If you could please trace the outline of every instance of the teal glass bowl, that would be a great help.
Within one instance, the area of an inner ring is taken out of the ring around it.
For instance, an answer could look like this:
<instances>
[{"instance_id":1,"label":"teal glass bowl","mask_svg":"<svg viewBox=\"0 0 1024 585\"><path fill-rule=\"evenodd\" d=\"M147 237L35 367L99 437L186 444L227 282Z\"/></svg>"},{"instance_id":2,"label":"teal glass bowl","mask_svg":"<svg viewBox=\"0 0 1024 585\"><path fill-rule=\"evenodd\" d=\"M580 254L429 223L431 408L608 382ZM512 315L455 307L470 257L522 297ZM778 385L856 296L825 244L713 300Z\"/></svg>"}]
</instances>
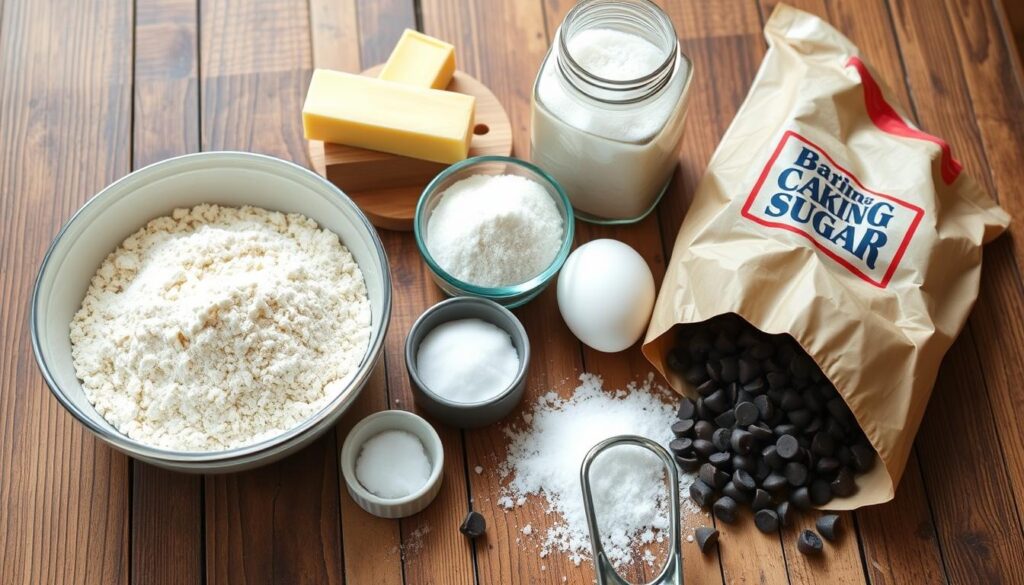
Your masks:
<instances>
[{"instance_id":1,"label":"teal glass bowl","mask_svg":"<svg viewBox=\"0 0 1024 585\"><path fill-rule=\"evenodd\" d=\"M445 169L427 185L417 204L414 221L414 233L417 246L436 284L449 296L470 296L489 299L509 308L514 308L529 302L544 290L563 265L571 250L574 236L574 215L568 198L558 183L539 167L517 158L500 156L483 156L466 159ZM431 255L427 245L430 216L440 201L443 194L451 185L463 179L479 174L496 175L518 175L534 181L543 186L556 205L563 221L562 243L557 253L548 267L525 282L495 287L480 286L460 280L440 267Z\"/></svg>"}]
</instances>

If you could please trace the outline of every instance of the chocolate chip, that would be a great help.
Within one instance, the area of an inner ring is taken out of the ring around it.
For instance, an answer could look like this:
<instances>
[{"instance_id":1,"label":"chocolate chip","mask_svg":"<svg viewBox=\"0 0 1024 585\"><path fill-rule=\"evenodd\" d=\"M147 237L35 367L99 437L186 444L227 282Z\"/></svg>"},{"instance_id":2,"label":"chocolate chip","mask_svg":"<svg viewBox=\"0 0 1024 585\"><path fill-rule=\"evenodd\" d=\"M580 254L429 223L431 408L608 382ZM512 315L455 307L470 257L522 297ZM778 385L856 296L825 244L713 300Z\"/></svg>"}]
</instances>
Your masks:
<instances>
[{"instance_id":1,"label":"chocolate chip","mask_svg":"<svg viewBox=\"0 0 1024 585\"><path fill-rule=\"evenodd\" d=\"M767 445L762 451L762 458L773 470L781 470L784 468L786 461L778 454L776 445Z\"/></svg>"},{"instance_id":2,"label":"chocolate chip","mask_svg":"<svg viewBox=\"0 0 1024 585\"><path fill-rule=\"evenodd\" d=\"M739 373L738 371L739 380L741 384L746 384L761 375L761 368L759 363L752 359L741 358L738 362Z\"/></svg>"},{"instance_id":3,"label":"chocolate chip","mask_svg":"<svg viewBox=\"0 0 1024 585\"><path fill-rule=\"evenodd\" d=\"M693 419L695 414L695 404L693 400L685 396L680 402L677 412L677 418L681 420Z\"/></svg>"},{"instance_id":4,"label":"chocolate chip","mask_svg":"<svg viewBox=\"0 0 1024 585\"><path fill-rule=\"evenodd\" d=\"M786 527L790 526L794 514L791 505L788 501L782 501L776 508L776 512L778 516L781 527Z\"/></svg>"},{"instance_id":5,"label":"chocolate chip","mask_svg":"<svg viewBox=\"0 0 1024 585\"><path fill-rule=\"evenodd\" d=\"M723 381L721 370L721 363L718 361L708 361L705 365L705 371L707 378L719 383Z\"/></svg>"},{"instance_id":6,"label":"chocolate chip","mask_svg":"<svg viewBox=\"0 0 1024 585\"><path fill-rule=\"evenodd\" d=\"M754 450L755 442L753 435L748 431L741 429L736 429L732 431L730 439L730 444L734 453L745 455L749 454Z\"/></svg>"},{"instance_id":7,"label":"chocolate chip","mask_svg":"<svg viewBox=\"0 0 1024 585\"><path fill-rule=\"evenodd\" d=\"M803 408L789 411L787 417L794 425L801 429L806 430L808 426L814 418L813 414L810 410Z\"/></svg>"},{"instance_id":8,"label":"chocolate chip","mask_svg":"<svg viewBox=\"0 0 1024 585\"><path fill-rule=\"evenodd\" d=\"M717 428L713 435L712 441L719 451L728 451L732 445L730 440L732 432L729 428Z\"/></svg>"},{"instance_id":9,"label":"chocolate chip","mask_svg":"<svg viewBox=\"0 0 1024 585\"><path fill-rule=\"evenodd\" d=\"M846 403L842 398L837 396L829 400L826 404L826 408L836 421L842 422L850 416L850 412Z\"/></svg>"},{"instance_id":10,"label":"chocolate chip","mask_svg":"<svg viewBox=\"0 0 1024 585\"><path fill-rule=\"evenodd\" d=\"M705 404L705 397L699 397L696 401L695 412L697 419L707 419L714 415L709 408Z\"/></svg>"},{"instance_id":11,"label":"chocolate chip","mask_svg":"<svg viewBox=\"0 0 1024 585\"><path fill-rule=\"evenodd\" d=\"M833 494L837 497L845 497L852 496L857 490L857 486L852 472L847 468L841 468L837 474L835 479L831 482L830 487Z\"/></svg>"},{"instance_id":12,"label":"chocolate chip","mask_svg":"<svg viewBox=\"0 0 1024 585\"><path fill-rule=\"evenodd\" d=\"M776 472L772 472L763 480L761 485L767 490L774 492L777 492L787 487L788 481L786 477Z\"/></svg>"},{"instance_id":13,"label":"chocolate chip","mask_svg":"<svg viewBox=\"0 0 1024 585\"><path fill-rule=\"evenodd\" d=\"M716 447L712 442L702 439L696 439L692 444L693 451L702 457L707 458L719 450ZM671 442L670 447L671 449Z\"/></svg>"},{"instance_id":14,"label":"chocolate chip","mask_svg":"<svg viewBox=\"0 0 1024 585\"><path fill-rule=\"evenodd\" d=\"M728 496L723 496L714 503L713 508L714 517L728 524L735 522L737 513L737 504L735 500Z\"/></svg>"},{"instance_id":15,"label":"chocolate chip","mask_svg":"<svg viewBox=\"0 0 1024 585\"><path fill-rule=\"evenodd\" d=\"M699 479L708 485L716 489L721 489L729 481L730 477L727 473L720 471L709 463L703 463L700 468L698 474Z\"/></svg>"},{"instance_id":16,"label":"chocolate chip","mask_svg":"<svg viewBox=\"0 0 1024 585\"><path fill-rule=\"evenodd\" d=\"M816 506L823 506L832 500L832 491L829 482L823 479L816 479L810 483L809 491L811 502Z\"/></svg>"},{"instance_id":17,"label":"chocolate chip","mask_svg":"<svg viewBox=\"0 0 1024 585\"><path fill-rule=\"evenodd\" d=\"M803 404L803 401L800 395L796 390L788 389L782 395L779 405L784 411L791 411L802 408Z\"/></svg>"},{"instance_id":18,"label":"chocolate chip","mask_svg":"<svg viewBox=\"0 0 1024 585\"><path fill-rule=\"evenodd\" d=\"M771 429L770 429L762 423L756 423L758 424L753 424L747 427L747 431L753 435L755 439L763 443L774 442L775 438L774 434Z\"/></svg>"},{"instance_id":19,"label":"chocolate chip","mask_svg":"<svg viewBox=\"0 0 1024 585\"><path fill-rule=\"evenodd\" d=\"M820 416L815 416L803 429L806 434L812 435L818 432L822 428L823 424L823 420Z\"/></svg>"},{"instance_id":20,"label":"chocolate chip","mask_svg":"<svg viewBox=\"0 0 1024 585\"><path fill-rule=\"evenodd\" d=\"M765 378L766 378L769 387L774 390L783 390L788 384L788 377L785 372L774 371L766 374Z\"/></svg>"},{"instance_id":21,"label":"chocolate chip","mask_svg":"<svg viewBox=\"0 0 1024 585\"><path fill-rule=\"evenodd\" d=\"M715 413L721 413L725 411L729 408L729 401L726 390L722 389L719 389L704 399L704 403L707 408Z\"/></svg>"},{"instance_id":22,"label":"chocolate chip","mask_svg":"<svg viewBox=\"0 0 1024 585\"><path fill-rule=\"evenodd\" d=\"M732 465L734 469L742 469L749 472L754 472L757 468L757 460L753 457L749 455L735 454L732 458Z\"/></svg>"},{"instance_id":23,"label":"chocolate chip","mask_svg":"<svg viewBox=\"0 0 1024 585\"><path fill-rule=\"evenodd\" d=\"M691 434L695 424L693 419L676 420L671 426L671 430L676 437L686 437Z\"/></svg>"},{"instance_id":24,"label":"chocolate chip","mask_svg":"<svg viewBox=\"0 0 1024 585\"><path fill-rule=\"evenodd\" d=\"M751 503L751 508L755 511L769 507L772 502L772 496L765 490L759 488L754 491L754 496Z\"/></svg>"},{"instance_id":25,"label":"chocolate chip","mask_svg":"<svg viewBox=\"0 0 1024 585\"><path fill-rule=\"evenodd\" d=\"M811 451L817 455L824 457L827 457L832 455L834 451L834 439L828 434L824 432L818 432L814 437L811 443Z\"/></svg>"},{"instance_id":26,"label":"chocolate chip","mask_svg":"<svg viewBox=\"0 0 1024 585\"><path fill-rule=\"evenodd\" d=\"M767 395L761 394L763 395L756 396L753 402L758 411L758 415L762 420L766 420L770 418L774 415L774 406L773 404Z\"/></svg>"},{"instance_id":27,"label":"chocolate chip","mask_svg":"<svg viewBox=\"0 0 1024 585\"><path fill-rule=\"evenodd\" d=\"M755 525L760 532L767 534L777 532L779 528L779 519L778 515L774 510L768 509L761 509L755 513L754 517Z\"/></svg>"},{"instance_id":28,"label":"chocolate chip","mask_svg":"<svg viewBox=\"0 0 1024 585\"><path fill-rule=\"evenodd\" d=\"M741 402L736 405L734 411L735 419L737 424L745 427L755 423L760 415L756 406L751 402Z\"/></svg>"},{"instance_id":29,"label":"chocolate chip","mask_svg":"<svg viewBox=\"0 0 1024 585\"><path fill-rule=\"evenodd\" d=\"M789 484L792 486L797 487L805 485L808 479L808 471L806 466L800 462L790 461L785 468L785 475Z\"/></svg>"},{"instance_id":30,"label":"chocolate chip","mask_svg":"<svg viewBox=\"0 0 1024 585\"><path fill-rule=\"evenodd\" d=\"M742 469L736 469L732 476L732 482L738 487L748 492L753 492L756 488L756 484L752 476L746 471Z\"/></svg>"},{"instance_id":31,"label":"chocolate chip","mask_svg":"<svg viewBox=\"0 0 1024 585\"><path fill-rule=\"evenodd\" d=\"M731 468L731 455L727 452L716 452L708 457L708 461L717 468L724 471L729 471Z\"/></svg>"},{"instance_id":32,"label":"chocolate chip","mask_svg":"<svg viewBox=\"0 0 1024 585\"><path fill-rule=\"evenodd\" d=\"M719 384L714 381L709 379L697 387L696 390L699 395L703 397L707 397L719 389ZM685 418L684 416L679 418Z\"/></svg>"},{"instance_id":33,"label":"chocolate chip","mask_svg":"<svg viewBox=\"0 0 1024 585\"><path fill-rule=\"evenodd\" d=\"M708 527L698 527L695 531L695 540L700 551L704 554L708 554L717 545L719 537L719 533L716 529Z\"/></svg>"},{"instance_id":34,"label":"chocolate chip","mask_svg":"<svg viewBox=\"0 0 1024 585\"><path fill-rule=\"evenodd\" d=\"M806 555L817 555L821 553L823 548L823 544L821 539L817 534L810 530L803 530L799 535L797 541L797 548L800 553Z\"/></svg>"},{"instance_id":35,"label":"chocolate chip","mask_svg":"<svg viewBox=\"0 0 1024 585\"><path fill-rule=\"evenodd\" d=\"M708 375L705 366L699 363L695 363L686 367L686 368L682 373L684 380L692 386L697 387L708 379Z\"/></svg>"},{"instance_id":36,"label":"chocolate chip","mask_svg":"<svg viewBox=\"0 0 1024 585\"><path fill-rule=\"evenodd\" d=\"M720 427L729 428L733 427L736 423L735 416L732 410L727 410L715 418L715 424Z\"/></svg>"},{"instance_id":37,"label":"chocolate chip","mask_svg":"<svg viewBox=\"0 0 1024 585\"><path fill-rule=\"evenodd\" d=\"M817 460L815 469L818 474L826 475L830 475L834 473L839 469L840 465L839 461L832 457L822 457Z\"/></svg>"},{"instance_id":38,"label":"chocolate chip","mask_svg":"<svg viewBox=\"0 0 1024 585\"><path fill-rule=\"evenodd\" d=\"M470 539L474 539L483 535L486 530L486 521L483 515L475 511L470 511L460 526L459 531Z\"/></svg>"},{"instance_id":39,"label":"chocolate chip","mask_svg":"<svg viewBox=\"0 0 1024 585\"><path fill-rule=\"evenodd\" d=\"M789 500L791 503L799 509L805 511L810 510L812 506L810 499L808 488L804 486L796 489L790 493Z\"/></svg>"},{"instance_id":40,"label":"chocolate chip","mask_svg":"<svg viewBox=\"0 0 1024 585\"><path fill-rule=\"evenodd\" d=\"M817 531L826 539L831 541L835 541L839 535L841 531L840 516L836 514L825 514L817 519L816 524Z\"/></svg>"},{"instance_id":41,"label":"chocolate chip","mask_svg":"<svg viewBox=\"0 0 1024 585\"><path fill-rule=\"evenodd\" d=\"M779 456L785 459L790 460L796 457L800 448L799 443L793 435L789 434L783 434L776 442L776 448Z\"/></svg>"},{"instance_id":42,"label":"chocolate chip","mask_svg":"<svg viewBox=\"0 0 1024 585\"><path fill-rule=\"evenodd\" d=\"M756 378L743 385L743 390L754 395L762 395L765 391L767 387L763 378Z\"/></svg>"},{"instance_id":43,"label":"chocolate chip","mask_svg":"<svg viewBox=\"0 0 1024 585\"><path fill-rule=\"evenodd\" d=\"M876 454L873 448L866 444L859 443L850 447L853 465L856 470L861 473L865 473L871 470L875 464Z\"/></svg>"},{"instance_id":44,"label":"chocolate chip","mask_svg":"<svg viewBox=\"0 0 1024 585\"><path fill-rule=\"evenodd\" d=\"M720 373L722 381L729 383L736 382L739 378L739 367L737 358L733 356L723 357L720 363Z\"/></svg>"},{"instance_id":45,"label":"chocolate chip","mask_svg":"<svg viewBox=\"0 0 1024 585\"><path fill-rule=\"evenodd\" d=\"M773 429L775 434L780 437L784 435L793 435L794 437L799 433L799 429L795 425L788 423L776 425Z\"/></svg>"},{"instance_id":46,"label":"chocolate chip","mask_svg":"<svg viewBox=\"0 0 1024 585\"><path fill-rule=\"evenodd\" d=\"M698 478L689 486L689 494L691 499L701 507L705 508L711 504L714 500L714 491L710 486Z\"/></svg>"},{"instance_id":47,"label":"chocolate chip","mask_svg":"<svg viewBox=\"0 0 1024 585\"><path fill-rule=\"evenodd\" d=\"M694 432L693 434L695 439L711 440L715 429L712 423L708 421L702 420L696 422L694 426Z\"/></svg>"},{"instance_id":48,"label":"chocolate chip","mask_svg":"<svg viewBox=\"0 0 1024 585\"><path fill-rule=\"evenodd\" d=\"M687 456L691 454L694 448L694 442L688 438L675 438L669 444L669 448L675 456Z\"/></svg>"},{"instance_id":49,"label":"chocolate chip","mask_svg":"<svg viewBox=\"0 0 1024 585\"><path fill-rule=\"evenodd\" d=\"M699 468L700 462L696 456L685 455L685 456L676 455L674 458L680 468L687 472L695 472Z\"/></svg>"},{"instance_id":50,"label":"chocolate chip","mask_svg":"<svg viewBox=\"0 0 1024 585\"><path fill-rule=\"evenodd\" d=\"M731 480L722 488L722 494L740 503L749 503L751 500L751 495L745 492Z\"/></svg>"},{"instance_id":51,"label":"chocolate chip","mask_svg":"<svg viewBox=\"0 0 1024 585\"><path fill-rule=\"evenodd\" d=\"M790 363L790 371L795 379L806 379L809 375L813 366L811 360L803 356L796 356Z\"/></svg>"}]
</instances>

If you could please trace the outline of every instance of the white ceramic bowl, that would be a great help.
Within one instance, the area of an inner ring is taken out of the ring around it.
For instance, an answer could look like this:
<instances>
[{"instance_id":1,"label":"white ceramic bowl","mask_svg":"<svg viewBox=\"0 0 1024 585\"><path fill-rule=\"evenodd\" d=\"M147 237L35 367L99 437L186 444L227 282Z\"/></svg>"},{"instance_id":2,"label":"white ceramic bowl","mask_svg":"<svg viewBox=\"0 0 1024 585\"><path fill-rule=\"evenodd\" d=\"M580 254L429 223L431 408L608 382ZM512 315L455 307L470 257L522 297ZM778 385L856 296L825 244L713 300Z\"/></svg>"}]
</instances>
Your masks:
<instances>
[{"instance_id":1,"label":"white ceramic bowl","mask_svg":"<svg viewBox=\"0 0 1024 585\"><path fill-rule=\"evenodd\" d=\"M273 157L241 152L207 152L169 159L138 170L108 186L86 203L63 227L51 245L40 268L32 298L30 325L34 353L46 382L60 403L92 432L116 448L132 456L166 468L196 472L220 472L235 471L264 464L294 452L328 429L356 398L380 357L391 311L391 282L387 259L376 232L357 206L331 183L302 167ZM251 445L223 451L186 452L155 448L126 437L104 420L87 400L73 367L69 335L71 319L80 306L91 278L105 257L127 237L154 218L170 214L175 209L204 203L232 206L251 205L277 211L301 213L337 235L353 255L364 276L371 306L371 335L366 353L348 387L315 415L281 435Z\"/></svg>"},{"instance_id":2,"label":"white ceramic bowl","mask_svg":"<svg viewBox=\"0 0 1024 585\"><path fill-rule=\"evenodd\" d=\"M415 514L423 510L434 500L441 488L444 457L443 446L437 433L426 420L410 412L398 410L387 410L371 415L359 422L349 433L343 444L340 460L343 476L349 493L357 504L370 514L385 518L401 518ZM391 430L399 430L411 433L419 438L431 463L431 473L425 485L419 490L403 498L389 499L374 495L359 483L355 473L355 464L365 442L378 434Z\"/></svg>"}]
</instances>

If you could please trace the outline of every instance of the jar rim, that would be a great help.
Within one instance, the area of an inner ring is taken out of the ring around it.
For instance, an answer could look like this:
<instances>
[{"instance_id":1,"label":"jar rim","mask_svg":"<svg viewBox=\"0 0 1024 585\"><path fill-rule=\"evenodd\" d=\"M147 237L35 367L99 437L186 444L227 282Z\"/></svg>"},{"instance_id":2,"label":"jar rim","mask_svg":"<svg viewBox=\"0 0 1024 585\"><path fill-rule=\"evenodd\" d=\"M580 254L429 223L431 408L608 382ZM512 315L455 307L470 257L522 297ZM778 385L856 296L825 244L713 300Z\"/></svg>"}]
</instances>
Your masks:
<instances>
[{"instance_id":1,"label":"jar rim","mask_svg":"<svg viewBox=\"0 0 1024 585\"><path fill-rule=\"evenodd\" d=\"M575 88L595 100L611 104L628 104L645 100L658 93L669 83L680 53L678 39L673 23L666 13L656 4L650 0L580 0L567 14L557 32L558 53L557 66L562 69L563 77L571 81L574 77L597 89L610 92L639 92L639 95L622 99L610 99L597 96L573 84ZM640 77L629 79L609 79L593 73L582 66L573 56L568 46L566 29L571 27L580 17L589 11L604 6L625 6L630 5L643 12L639 15L661 28L666 37L672 39L672 44L662 62L650 72Z\"/></svg>"}]
</instances>

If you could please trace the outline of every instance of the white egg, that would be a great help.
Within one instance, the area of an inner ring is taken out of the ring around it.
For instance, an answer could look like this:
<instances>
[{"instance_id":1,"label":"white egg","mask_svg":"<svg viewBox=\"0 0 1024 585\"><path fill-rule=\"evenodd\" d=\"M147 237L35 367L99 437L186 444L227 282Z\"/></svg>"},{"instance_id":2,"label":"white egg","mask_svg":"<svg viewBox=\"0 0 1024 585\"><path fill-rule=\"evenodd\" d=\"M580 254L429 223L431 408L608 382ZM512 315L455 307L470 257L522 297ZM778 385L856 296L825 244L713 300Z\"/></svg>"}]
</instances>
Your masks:
<instances>
[{"instance_id":1,"label":"white egg","mask_svg":"<svg viewBox=\"0 0 1024 585\"><path fill-rule=\"evenodd\" d=\"M652 273L646 262L633 248L617 240L599 239L580 246L568 258L560 272L557 284L557 300L562 317L569 328L580 341L597 350L605 352L618 352L630 347L643 335L651 315L655 299L655 285Z\"/></svg>"}]
</instances>

